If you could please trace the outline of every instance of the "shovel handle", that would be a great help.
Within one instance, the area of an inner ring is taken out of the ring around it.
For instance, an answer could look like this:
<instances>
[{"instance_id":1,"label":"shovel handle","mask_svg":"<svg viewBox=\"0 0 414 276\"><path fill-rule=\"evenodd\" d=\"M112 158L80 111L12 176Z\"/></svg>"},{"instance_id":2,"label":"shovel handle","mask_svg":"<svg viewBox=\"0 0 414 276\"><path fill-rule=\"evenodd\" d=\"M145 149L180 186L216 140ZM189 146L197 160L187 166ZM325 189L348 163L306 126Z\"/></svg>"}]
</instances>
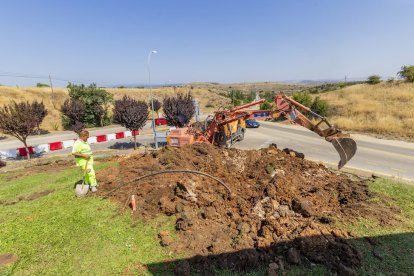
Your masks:
<instances>
[{"instance_id":1,"label":"shovel handle","mask_svg":"<svg viewBox=\"0 0 414 276\"><path fill-rule=\"evenodd\" d=\"M83 178L84 177L86 176L87 168L89 160L88 158L86 161L86 162L83 174Z\"/></svg>"}]
</instances>

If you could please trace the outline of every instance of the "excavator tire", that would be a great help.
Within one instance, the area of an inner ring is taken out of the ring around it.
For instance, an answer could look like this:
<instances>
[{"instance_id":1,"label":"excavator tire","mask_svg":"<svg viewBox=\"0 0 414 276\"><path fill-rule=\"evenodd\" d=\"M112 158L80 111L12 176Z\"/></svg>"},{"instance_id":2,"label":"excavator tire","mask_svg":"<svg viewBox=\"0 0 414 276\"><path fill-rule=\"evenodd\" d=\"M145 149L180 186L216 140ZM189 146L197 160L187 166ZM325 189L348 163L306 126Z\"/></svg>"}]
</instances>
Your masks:
<instances>
[{"instance_id":1,"label":"excavator tire","mask_svg":"<svg viewBox=\"0 0 414 276\"><path fill-rule=\"evenodd\" d=\"M227 143L227 138L224 131L222 130L220 131L219 132L214 135L216 135L215 140L216 142L217 140L217 145L221 147L225 147Z\"/></svg>"},{"instance_id":2,"label":"excavator tire","mask_svg":"<svg viewBox=\"0 0 414 276\"><path fill-rule=\"evenodd\" d=\"M239 137L239 141L243 141L244 140L245 130L246 129L240 128L238 129Z\"/></svg>"}]
</instances>

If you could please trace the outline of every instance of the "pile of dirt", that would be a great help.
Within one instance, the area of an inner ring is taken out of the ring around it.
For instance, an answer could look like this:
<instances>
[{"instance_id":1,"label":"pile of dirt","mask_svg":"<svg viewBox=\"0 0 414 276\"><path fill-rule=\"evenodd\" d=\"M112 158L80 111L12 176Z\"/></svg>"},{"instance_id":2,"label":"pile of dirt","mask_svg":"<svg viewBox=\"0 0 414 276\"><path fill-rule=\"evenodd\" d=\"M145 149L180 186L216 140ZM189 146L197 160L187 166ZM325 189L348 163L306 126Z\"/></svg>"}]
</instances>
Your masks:
<instances>
[{"instance_id":1,"label":"pile of dirt","mask_svg":"<svg viewBox=\"0 0 414 276\"><path fill-rule=\"evenodd\" d=\"M208 144L195 144L179 148L169 147L142 155L132 155L120 160L120 167L108 169L99 173L101 195L113 191L108 196L126 206L133 194L137 200L135 216L142 218L152 218L162 213L176 217L176 227L179 237L174 241L165 233L160 233L161 244L178 253L197 257L190 259L189 266L193 272L205 271L215 266L236 271L247 271L261 264L269 265L269 272L286 267L287 265L320 263L335 271L342 273L351 273L361 262L361 254L346 241L356 235L335 227L337 221L352 221L359 217L367 217L377 219L383 225L395 223L394 210L386 209L377 202L369 201L373 196L369 191L366 182L327 169L324 165L305 160L288 150L282 151L272 145L266 149L249 151L234 149L220 149ZM191 170L211 175L224 181L225 186L216 179L190 172L171 172L138 179L147 174L166 170ZM178 270L189 265L185 264L176 266ZM119 184L124 184L121 188L114 190Z\"/></svg>"}]
</instances>

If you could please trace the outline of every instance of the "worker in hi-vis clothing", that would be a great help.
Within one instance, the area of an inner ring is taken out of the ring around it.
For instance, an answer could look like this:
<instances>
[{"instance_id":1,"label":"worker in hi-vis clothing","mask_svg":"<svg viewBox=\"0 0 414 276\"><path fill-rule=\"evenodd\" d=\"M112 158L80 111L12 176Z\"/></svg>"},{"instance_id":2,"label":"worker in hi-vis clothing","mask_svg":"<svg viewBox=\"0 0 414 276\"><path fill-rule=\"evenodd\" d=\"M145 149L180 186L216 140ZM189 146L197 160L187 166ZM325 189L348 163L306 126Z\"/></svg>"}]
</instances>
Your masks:
<instances>
[{"instance_id":1,"label":"worker in hi-vis clothing","mask_svg":"<svg viewBox=\"0 0 414 276\"><path fill-rule=\"evenodd\" d=\"M81 168L84 173L86 168L85 183L89 185L92 192L97 192L97 183L95 173L93 166L93 159L91 147L87 141L89 137L89 132L86 130L82 130L79 134L79 139L75 142L73 146L72 155L75 156L75 162L77 166Z\"/></svg>"}]
</instances>

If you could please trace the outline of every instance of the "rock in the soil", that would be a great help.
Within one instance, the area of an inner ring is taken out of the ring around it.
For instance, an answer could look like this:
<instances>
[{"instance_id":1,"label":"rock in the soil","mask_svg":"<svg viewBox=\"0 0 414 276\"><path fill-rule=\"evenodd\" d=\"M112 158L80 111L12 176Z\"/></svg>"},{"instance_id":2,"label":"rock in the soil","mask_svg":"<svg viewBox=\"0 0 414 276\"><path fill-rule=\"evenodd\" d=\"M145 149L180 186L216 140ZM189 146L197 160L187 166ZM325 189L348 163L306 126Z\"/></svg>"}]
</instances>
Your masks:
<instances>
[{"instance_id":1,"label":"rock in the soil","mask_svg":"<svg viewBox=\"0 0 414 276\"><path fill-rule=\"evenodd\" d=\"M0 268L5 266L16 261L17 259L17 255L12 253L7 253L5 254L1 254L0 257Z\"/></svg>"},{"instance_id":2,"label":"rock in the soil","mask_svg":"<svg viewBox=\"0 0 414 276\"><path fill-rule=\"evenodd\" d=\"M278 271L279 267L278 264L274 263L270 263L268 267L268 276L276 276L278 275Z\"/></svg>"},{"instance_id":3,"label":"rock in the soil","mask_svg":"<svg viewBox=\"0 0 414 276\"><path fill-rule=\"evenodd\" d=\"M289 206L285 205L280 205L278 208L278 212L281 218L282 217L287 217L289 213L290 209L289 210Z\"/></svg>"},{"instance_id":4,"label":"rock in the soil","mask_svg":"<svg viewBox=\"0 0 414 276\"><path fill-rule=\"evenodd\" d=\"M161 210L162 211L166 214L169 215L174 214L176 210L176 207L174 203L166 196L162 197L161 197L159 201L159 205Z\"/></svg>"},{"instance_id":5,"label":"rock in the soil","mask_svg":"<svg viewBox=\"0 0 414 276\"><path fill-rule=\"evenodd\" d=\"M342 276L355 276L357 275L355 271L351 268L348 267L341 263L338 268L339 275Z\"/></svg>"},{"instance_id":6,"label":"rock in the soil","mask_svg":"<svg viewBox=\"0 0 414 276\"><path fill-rule=\"evenodd\" d=\"M195 192L195 188L196 184L193 180L189 179L186 180L182 182L177 182L177 186L175 191L176 195L180 197L189 201L196 202L197 200L197 196Z\"/></svg>"},{"instance_id":7,"label":"rock in the soil","mask_svg":"<svg viewBox=\"0 0 414 276\"><path fill-rule=\"evenodd\" d=\"M275 171L276 175L281 176L285 176L285 171L281 169L276 169Z\"/></svg>"},{"instance_id":8,"label":"rock in the soil","mask_svg":"<svg viewBox=\"0 0 414 276\"><path fill-rule=\"evenodd\" d=\"M160 231L159 235L158 235L160 239L160 244L163 246L169 246L173 241L172 237L171 237L169 232L162 230L164 231Z\"/></svg>"},{"instance_id":9,"label":"rock in the soil","mask_svg":"<svg viewBox=\"0 0 414 276\"><path fill-rule=\"evenodd\" d=\"M182 261L178 263L175 268L174 273L177 276L189 276L191 273L191 269L190 265L188 261Z\"/></svg>"},{"instance_id":10,"label":"rock in the soil","mask_svg":"<svg viewBox=\"0 0 414 276\"><path fill-rule=\"evenodd\" d=\"M292 201L292 209L296 212L302 214L303 217L309 217L314 215L314 209L312 204L309 200L303 199L297 199L297 198Z\"/></svg>"},{"instance_id":11,"label":"rock in the soil","mask_svg":"<svg viewBox=\"0 0 414 276\"><path fill-rule=\"evenodd\" d=\"M278 201L272 199L271 201L273 209L273 210L277 210L278 209L280 204L279 203Z\"/></svg>"},{"instance_id":12,"label":"rock in the soil","mask_svg":"<svg viewBox=\"0 0 414 276\"><path fill-rule=\"evenodd\" d=\"M265 210L264 212L263 206L261 201L257 202L257 203L253 209L253 213L261 220L264 220L265 218Z\"/></svg>"},{"instance_id":13,"label":"rock in the soil","mask_svg":"<svg viewBox=\"0 0 414 276\"><path fill-rule=\"evenodd\" d=\"M287 261L292 264L299 264L300 262L300 253L297 249L292 247L287 252Z\"/></svg>"},{"instance_id":14,"label":"rock in the soil","mask_svg":"<svg viewBox=\"0 0 414 276\"><path fill-rule=\"evenodd\" d=\"M283 153L284 152L287 154L291 155L292 157L296 157L302 159L304 159L304 154L302 153L300 153L288 148L284 148L286 149L283 149Z\"/></svg>"}]
</instances>

